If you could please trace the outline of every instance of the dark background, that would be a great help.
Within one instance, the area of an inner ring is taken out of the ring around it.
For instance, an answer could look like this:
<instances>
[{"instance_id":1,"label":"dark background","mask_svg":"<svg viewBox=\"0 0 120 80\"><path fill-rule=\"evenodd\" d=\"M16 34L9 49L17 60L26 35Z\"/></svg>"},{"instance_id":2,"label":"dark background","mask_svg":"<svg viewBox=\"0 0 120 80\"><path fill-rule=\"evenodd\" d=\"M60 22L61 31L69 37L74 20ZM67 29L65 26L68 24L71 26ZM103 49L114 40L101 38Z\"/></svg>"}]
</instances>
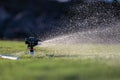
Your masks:
<instances>
[{"instance_id":1,"label":"dark background","mask_svg":"<svg viewBox=\"0 0 120 80\"><path fill-rule=\"evenodd\" d=\"M103 24L107 26L102 26L105 27L109 27L108 25L112 24L116 21L114 20L119 20L120 16L120 4L116 1L112 3L105 2L101 1L93 3L88 3L81 0L73 0L66 2L59 2L55 0L0 0L0 39L23 39L33 34L44 40L49 38L54 37L58 35L68 34L74 32L72 33L79 31L83 31L96 28Z\"/></svg>"}]
</instances>

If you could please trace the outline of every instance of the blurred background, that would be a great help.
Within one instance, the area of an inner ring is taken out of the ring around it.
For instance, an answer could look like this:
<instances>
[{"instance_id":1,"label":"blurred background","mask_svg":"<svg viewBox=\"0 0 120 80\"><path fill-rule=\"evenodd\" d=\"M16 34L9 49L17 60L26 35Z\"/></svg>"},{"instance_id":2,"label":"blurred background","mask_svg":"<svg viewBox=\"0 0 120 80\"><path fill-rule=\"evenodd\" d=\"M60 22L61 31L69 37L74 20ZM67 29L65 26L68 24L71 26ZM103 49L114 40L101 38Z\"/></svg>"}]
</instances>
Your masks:
<instances>
[{"instance_id":1,"label":"blurred background","mask_svg":"<svg viewBox=\"0 0 120 80\"><path fill-rule=\"evenodd\" d=\"M32 34L36 34L38 36L43 40L54 37L58 35L68 34L74 32L87 30L97 28L102 26L99 25L106 25L103 27L109 27L108 24L113 24L118 21L119 21L120 17L120 0L0 0L0 39L23 39L26 37L27 37Z\"/></svg>"}]
</instances>

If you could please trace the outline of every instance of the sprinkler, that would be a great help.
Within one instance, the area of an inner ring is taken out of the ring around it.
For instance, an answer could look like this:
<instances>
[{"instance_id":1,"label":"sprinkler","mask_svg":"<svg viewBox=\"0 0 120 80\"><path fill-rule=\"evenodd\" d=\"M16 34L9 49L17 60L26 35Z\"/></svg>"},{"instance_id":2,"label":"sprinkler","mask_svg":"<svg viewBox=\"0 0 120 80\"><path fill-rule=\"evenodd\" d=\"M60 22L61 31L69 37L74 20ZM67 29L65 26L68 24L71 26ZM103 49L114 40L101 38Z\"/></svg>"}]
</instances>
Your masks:
<instances>
[{"instance_id":1,"label":"sprinkler","mask_svg":"<svg viewBox=\"0 0 120 80\"><path fill-rule=\"evenodd\" d=\"M38 45L38 43L40 40L34 37L29 37L25 39L25 45L26 43L29 50L29 54L33 56L34 54L34 47Z\"/></svg>"}]
</instances>

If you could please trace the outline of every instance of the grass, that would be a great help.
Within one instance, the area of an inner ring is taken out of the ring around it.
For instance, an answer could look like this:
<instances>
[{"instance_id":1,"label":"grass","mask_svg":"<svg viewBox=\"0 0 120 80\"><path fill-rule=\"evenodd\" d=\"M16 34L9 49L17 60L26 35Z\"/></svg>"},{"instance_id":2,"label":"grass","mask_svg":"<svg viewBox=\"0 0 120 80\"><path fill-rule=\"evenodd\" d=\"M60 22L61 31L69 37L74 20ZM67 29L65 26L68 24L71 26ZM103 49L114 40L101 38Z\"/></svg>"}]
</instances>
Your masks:
<instances>
[{"instance_id":1,"label":"grass","mask_svg":"<svg viewBox=\"0 0 120 80\"><path fill-rule=\"evenodd\" d=\"M114 54L115 55L119 55L119 51L120 45L107 45L93 44L95 45L90 44L86 44L84 45L73 45L69 46L69 45L46 46L36 47L36 53L34 57L27 55L26 54L21 56L21 60L14 61L5 59L0 59L0 80L43 80L120 80L120 59L115 57L110 57L106 59L104 56L93 58L88 58L90 57L84 58L83 57L87 55L92 55L97 54L98 56L101 55L105 54L106 55ZM21 52L25 50L26 50L26 45L22 42L12 41L0 41L0 54L7 53L12 53ZM66 55L79 55L79 57L69 57L71 58L63 57L56 57L53 55L59 55L57 54L61 55L65 54ZM46 56L49 55L49 54L54 56ZM8 49L6 52L6 48ZM41 55L41 57L38 56Z\"/></svg>"},{"instance_id":2,"label":"grass","mask_svg":"<svg viewBox=\"0 0 120 80\"><path fill-rule=\"evenodd\" d=\"M14 53L18 52L23 51L26 49L26 45L22 42L18 41L20 42L16 41L0 41L0 54L6 53L4 54Z\"/></svg>"}]
</instances>

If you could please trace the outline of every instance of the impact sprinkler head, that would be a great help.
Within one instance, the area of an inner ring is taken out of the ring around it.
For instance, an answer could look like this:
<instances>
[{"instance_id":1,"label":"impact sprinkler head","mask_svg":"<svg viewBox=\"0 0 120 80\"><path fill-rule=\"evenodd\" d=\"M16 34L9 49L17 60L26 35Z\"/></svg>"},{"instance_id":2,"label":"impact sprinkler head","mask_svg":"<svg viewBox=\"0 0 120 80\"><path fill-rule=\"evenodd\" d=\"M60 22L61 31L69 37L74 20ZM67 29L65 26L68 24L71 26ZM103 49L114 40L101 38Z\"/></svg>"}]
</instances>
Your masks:
<instances>
[{"instance_id":1,"label":"impact sprinkler head","mask_svg":"<svg viewBox=\"0 0 120 80\"><path fill-rule=\"evenodd\" d=\"M25 45L26 43L29 50L29 54L33 56L34 54L34 47L38 45L38 43L40 40L34 37L29 37L25 39Z\"/></svg>"}]
</instances>

